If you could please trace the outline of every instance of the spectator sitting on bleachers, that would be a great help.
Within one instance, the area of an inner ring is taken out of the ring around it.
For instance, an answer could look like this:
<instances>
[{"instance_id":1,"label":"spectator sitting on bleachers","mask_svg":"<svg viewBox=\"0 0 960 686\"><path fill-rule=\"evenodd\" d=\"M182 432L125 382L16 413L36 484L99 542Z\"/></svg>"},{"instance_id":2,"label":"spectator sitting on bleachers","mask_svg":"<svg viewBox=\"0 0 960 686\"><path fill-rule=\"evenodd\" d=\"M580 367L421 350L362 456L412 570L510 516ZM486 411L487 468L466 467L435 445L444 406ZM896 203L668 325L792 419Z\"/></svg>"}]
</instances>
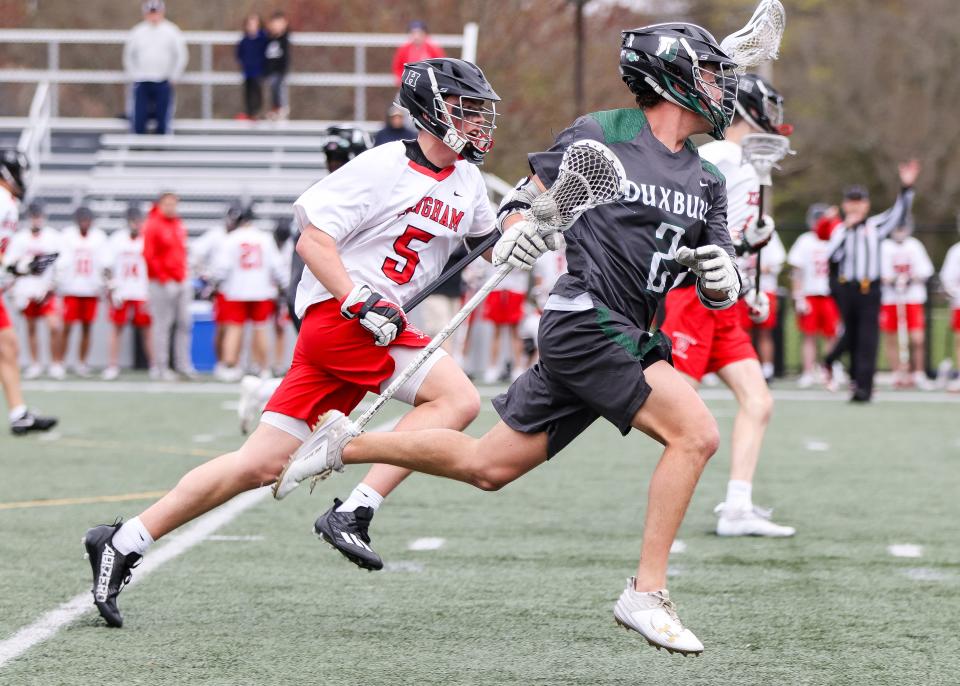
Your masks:
<instances>
[{"instance_id":1,"label":"spectator sitting on bleachers","mask_svg":"<svg viewBox=\"0 0 960 686\"><path fill-rule=\"evenodd\" d=\"M406 126L406 110L396 104L391 104L387 111L386 120L386 126L378 131L375 135L374 142L374 147L387 143L400 140L408 140L415 139L417 135L414 130Z\"/></svg>"},{"instance_id":2,"label":"spectator sitting on bleachers","mask_svg":"<svg viewBox=\"0 0 960 686\"><path fill-rule=\"evenodd\" d=\"M153 118L156 122L155 133L167 134L172 115L174 98L173 85L184 72L189 58L185 38L177 26L164 18L165 6L163 0L147 0L143 4L144 21L133 27L125 43L123 54L124 71L133 83L133 95L132 130L139 134L147 133L147 120Z\"/></svg>"}]
</instances>

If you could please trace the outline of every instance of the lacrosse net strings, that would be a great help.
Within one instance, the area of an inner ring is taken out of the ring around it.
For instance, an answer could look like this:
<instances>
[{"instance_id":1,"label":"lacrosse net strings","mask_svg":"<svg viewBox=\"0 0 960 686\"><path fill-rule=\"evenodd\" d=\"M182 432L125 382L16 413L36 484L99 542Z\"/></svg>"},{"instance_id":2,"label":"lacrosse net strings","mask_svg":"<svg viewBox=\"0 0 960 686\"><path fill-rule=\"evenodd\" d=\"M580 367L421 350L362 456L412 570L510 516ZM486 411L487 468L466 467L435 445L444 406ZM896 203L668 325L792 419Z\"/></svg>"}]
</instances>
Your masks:
<instances>
[{"instance_id":1,"label":"lacrosse net strings","mask_svg":"<svg viewBox=\"0 0 960 686\"><path fill-rule=\"evenodd\" d=\"M753 15L744 27L721 40L721 49L738 64L737 71L742 73L749 67L754 67L765 61L776 59L786 20L785 10L780 0L761 0Z\"/></svg>"}]
</instances>

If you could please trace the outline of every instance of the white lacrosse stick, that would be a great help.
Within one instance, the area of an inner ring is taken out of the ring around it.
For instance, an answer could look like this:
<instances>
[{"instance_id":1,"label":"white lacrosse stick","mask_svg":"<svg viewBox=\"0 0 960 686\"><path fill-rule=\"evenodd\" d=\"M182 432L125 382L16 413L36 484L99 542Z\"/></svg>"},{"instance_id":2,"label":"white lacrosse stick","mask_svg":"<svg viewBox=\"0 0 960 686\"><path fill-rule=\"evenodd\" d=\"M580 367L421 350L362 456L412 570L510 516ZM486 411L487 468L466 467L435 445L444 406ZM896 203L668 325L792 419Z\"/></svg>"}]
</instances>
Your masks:
<instances>
[{"instance_id":1,"label":"white lacrosse stick","mask_svg":"<svg viewBox=\"0 0 960 686\"><path fill-rule=\"evenodd\" d=\"M737 73L744 73L748 67L754 67L765 61L777 58L780 44L786 21L785 10L780 0L761 0L751 18L744 27L723 39L720 44L721 49L732 59L737 62Z\"/></svg>"},{"instance_id":2,"label":"white lacrosse stick","mask_svg":"<svg viewBox=\"0 0 960 686\"><path fill-rule=\"evenodd\" d=\"M521 212L526 220L536 225L541 234L568 230L582 213L597 206L616 202L625 196L627 177L622 164L606 146L593 140L581 140L573 143L565 150L559 168L558 177L552 186L534 200L530 209ZM513 269L510 264L502 264L452 319L355 422L356 431L362 430L397 391L427 360ZM292 489L280 487L288 472L285 468L274 488L274 498L281 499ZM316 450L326 450L325 445L315 445L313 449L295 453L290 462L309 459ZM318 481L330 475L329 469L314 475L311 485L311 492Z\"/></svg>"},{"instance_id":3,"label":"white lacrosse stick","mask_svg":"<svg viewBox=\"0 0 960 686\"><path fill-rule=\"evenodd\" d=\"M742 164L750 164L758 174L760 185L759 194L759 216L756 224L761 228L765 225L764 218L764 194L765 188L772 186L772 179L771 172L773 168L779 169L779 163L787 154L796 154L790 147L790 140L785 136L776 134L758 133L746 134L741 140L742 154ZM756 279L755 290L759 295L760 287L761 266L760 262L761 252L756 253Z\"/></svg>"}]
</instances>

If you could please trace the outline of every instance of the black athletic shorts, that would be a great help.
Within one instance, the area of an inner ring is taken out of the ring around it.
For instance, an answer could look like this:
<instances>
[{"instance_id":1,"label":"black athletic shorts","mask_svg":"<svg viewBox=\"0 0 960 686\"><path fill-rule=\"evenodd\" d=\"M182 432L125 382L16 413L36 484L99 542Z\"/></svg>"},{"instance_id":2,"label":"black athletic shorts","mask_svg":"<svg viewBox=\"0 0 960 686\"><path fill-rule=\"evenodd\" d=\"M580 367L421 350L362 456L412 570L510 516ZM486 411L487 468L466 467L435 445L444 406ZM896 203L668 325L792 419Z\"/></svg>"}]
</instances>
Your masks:
<instances>
[{"instance_id":1,"label":"black athletic shorts","mask_svg":"<svg viewBox=\"0 0 960 686\"><path fill-rule=\"evenodd\" d=\"M660 359L672 364L670 340L660 332L653 334L637 327L620 314L600 307L590 310L575 312L547 310L541 319L539 331L540 361L517 379L505 393L495 398L493 403L502 420L513 429L525 433L547 432L548 436L548 458L555 455L602 415L625 435L630 431L633 418L652 390L646 382L643 370Z\"/></svg>"}]
</instances>

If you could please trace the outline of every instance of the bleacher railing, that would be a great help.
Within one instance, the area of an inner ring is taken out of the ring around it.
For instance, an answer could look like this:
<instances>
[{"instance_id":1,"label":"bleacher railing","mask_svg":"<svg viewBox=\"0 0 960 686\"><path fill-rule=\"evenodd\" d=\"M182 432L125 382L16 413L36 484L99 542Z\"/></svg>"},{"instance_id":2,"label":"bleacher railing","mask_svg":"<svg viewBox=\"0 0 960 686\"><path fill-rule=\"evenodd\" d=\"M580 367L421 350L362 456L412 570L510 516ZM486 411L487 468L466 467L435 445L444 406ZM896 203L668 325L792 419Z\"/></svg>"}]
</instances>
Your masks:
<instances>
[{"instance_id":1,"label":"bleacher railing","mask_svg":"<svg viewBox=\"0 0 960 686\"><path fill-rule=\"evenodd\" d=\"M0 69L0 83L50 83L50 116L58 116L58 88L60 84L129 84L129 77L121 70L61 69L61 44L123 45L127 38L129 31L108 30L0 29L0 44L46 44L46 69ZM354 52L353 72L305 72L294 70L289 76L287 83L292 86L345 87L354 88L354 121L367 120L367 88L396 88L394 76L389 73L367 73L367 50L373 48L390 48L402 45L407 39L406 34L325 33L293 33L290 40L294 47L352 47ZM191 64L178 83L199 85L201 90L201 116L205 119L213 118L215 86L241 85L242 77L239 71L214 71L213 46L233 46L239 41L240 33L229 31L183 31L188 46L198 46L200 50L200 65ZM467 23L462 34L433 34L430 39L445 49L460 49L462 58L475 62L478 31L477 24Z\"/></svg>"}]
</instances>

